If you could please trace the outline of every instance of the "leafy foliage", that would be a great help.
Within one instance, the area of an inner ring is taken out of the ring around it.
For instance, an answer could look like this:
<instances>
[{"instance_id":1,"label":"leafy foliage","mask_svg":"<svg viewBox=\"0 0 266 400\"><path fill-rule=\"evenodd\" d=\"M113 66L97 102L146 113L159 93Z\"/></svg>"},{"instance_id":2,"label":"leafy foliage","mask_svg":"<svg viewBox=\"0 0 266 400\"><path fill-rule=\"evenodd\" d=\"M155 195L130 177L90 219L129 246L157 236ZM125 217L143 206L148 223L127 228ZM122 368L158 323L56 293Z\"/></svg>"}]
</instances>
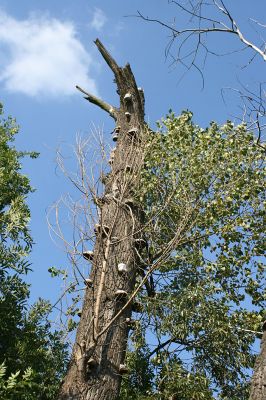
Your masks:
<instances>
[{"instance_id":1,"label":"leafy foliage","mask_svg":"<svg viewBox=\"0 0 266 400\"><path fill-rule=\"evenodd\" d=\"M147 356L155 378L150 378L153 389L152 399L180 399L184 400L199 399L248 399L250 371L254 364L253 345L262 320L265 306L265 271L263 263L265 236L264 232L265 210L265 151L256 144L256 139L243 125L235 126L229 121L220 127L214 122L204 130L193 123L191 112L183 112L178 118L171 111L168 116L158 124L158 132L149 135L145 147L145 168L142 174L137 200L144 209L146 224L143 234L147 245L140 255L147 269L154 269L148 281L154 290L154 297L148 297L143 289L138 295L145 308L141 323L144 330L155 345ZM137 393L134 397L123 397L133 399L142 399Z\"/></svg>"},{"instance_id":2,"label":"leafy foliage","mask_svg":"<svg viewBox=\"0 0 266 400\"><path fill-rule=\"evenodd\" d=\"M28 391L32 390L32 384L33 372L31 368L27 368L21 377L20 371L13 373L7 378L5 378L6 371L6 367L3 362L0 366L0 393L3 398L7 398L12 399L17 398L21 395L23 396L18 398L26 399L31 397L28 396L24 397L23 394L26 390Z\"/></svg>"},{"instance_id":3,"label":"leafy foliage","mask_svg":"<svg viewBox=\"0 0 266 400\"><path fill-rule=\"evenodd\" d=\"M143 400L147 400L151 398L150 395L152 395L152 381L154 377L152 365L149 365L149 349L145 342L144 332L142 329L141 325L137 325L133 331L131 337L131 351L127 351L127 356L126 363L131 372L130 376L126 376L122 384L120 395L121 400L125 399L132 400L136 399Z\"/></svg>"},{"instance_id":4,"label":"leafy foliage","mask_svg":"<svg viewBox=\"0 0 266 400\"><path fill-rule=\"evenodd\" d=\"M33 158L36 158L38 154L34 152L19 152L9 144L13 142L18 130L15 120L10 117L5 120L3 117L3 109L0 104L0 116L2 117L0 127L0 180L1 184L0 201L0 233L1 237L0 252L2 270L1 271L1 276L7 268L19 272L27 272L29 267L28 263L25 258L32 246L32 239L29 234L28 225L30 214L29 209L25 202L25 198L32 190L28 178L20 173L21 167L20 161L21 157L28 155Z\"/></svg>"},{"instance_id":5,"label":"leafy foliage","mask_svg":"<svg viewBox=\"0 0 266 400\"><path fill-rule=\"evenodd\" d=\"M20 159L26 155L35 158L37 153L20 152L10 145L13 141L18 128L13 118L4 119L1 105L0 110L1 119L0 124L0 233L1 237L0 252L0 318L1 322L0 337L0 396L2 400L9 399L13 400L24 399L54 399L65 365L67 356L65 346L61 343L60 332L52 332L48 317L50 307L49 303L40 300L29 309L27 303L29 295L29 285L24 282L23 277L31 268L27 258L33 243L29 230L30 211L26 203L26 197L32 190L28 178L21 174L21 164Z\"/></svg>"}]
</instances>

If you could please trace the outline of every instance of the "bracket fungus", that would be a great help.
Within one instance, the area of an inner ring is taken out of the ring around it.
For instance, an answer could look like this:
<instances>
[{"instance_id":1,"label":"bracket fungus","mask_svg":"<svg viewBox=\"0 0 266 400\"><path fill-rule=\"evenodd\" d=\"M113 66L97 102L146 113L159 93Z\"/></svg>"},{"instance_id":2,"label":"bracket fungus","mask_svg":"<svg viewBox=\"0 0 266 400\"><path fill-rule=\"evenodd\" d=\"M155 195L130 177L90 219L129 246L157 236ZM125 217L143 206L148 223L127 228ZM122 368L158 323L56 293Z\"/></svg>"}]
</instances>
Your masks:
<instances>
[{"instance_id":1,"label":"bracket fungus","mask_svg":"<svg viewBox=\"0 0 266 400\"><path fill-rule=\"evenodd\" d=\"M110 229L107 225L105 225L95 224L95 226L94 231L96 235L102 234L101 235L104 237L108 236Z\"/></svg>"},{"instance_id":2,"label":"bracket fungus","mask_svg":"<svg viewBox=\"0 0 266 400\"><path fill-rule=\"evenodd\" d=\"M91 261L93 260L94 255L93 251L87 250L89 251L84 251L82 254L85 259Z\"/></svg>"},{"instance_id":3,"label":"bracket fungus","mask_svg":"<svg viewBox=\"0 0 266 400\"><path fill-rule=\"evenodd\" d=\"M97 364L96 360L92 357L88 360L87 364L90 369L95 368Z\"/></svg>"},{"instance_id":4,"label":"bracket fungus","mask_svg":"<svg viewBox=\"0 0 266 400\"><path fill-rule=\"evenodd\" d=\"M115 143L118 139L118 134L116 133L114 133L112 138Z\"/></svg>"},{"instance_id":5,"label":"bracket fungus","mask_svg":"<svg viewBox=\"0 0 266 400\"><path fill-rule=\"evenodd\" d=\"M120 364L119 367L119 373L122 374L128 374L129 370L125 364Z\"/></svg>"},{"instance_id":6,"label":"bracket fungus","mask_svg":"<svg viewBox=\"0 0 266 400\"><path fill-rule=\"evenodd\" d=\"M121 273L128 272L128 268L127 264L123 263L119 263L117 267L119 272Z\"/></svg>"},{"instance_id":7,"label":"bracket fungus","mask_svg":"<svg viewBox=\"0 0 266 400\"><path fill-rule=\"evenodd\" d=\"M132 97L131 93L126 93L124 97L124 100L127 102L131 102L132 101Z\"/></svg>"},{"instance_id":8,"label":"bracket fungus","mask_svg":"<svg viewBox=\"0 0 266 400\"><path fill-rule=\"evenodd\" d=\"M133 319L128 317L128 319L127 317L125 321L127 325L127 326L131 328L135 327L137 322L135 322L137 321Z\"/></svg>"},{"instance_id":9,"label":"bracket fungus","mask_svg":"<svg viewBox=\"0 0 266 400\"><path fill-rule=\"evenodd\" d=\"M113 134L113 141L115 141L115 143L118 139L118 135L120 131L121 127L119 126L118 126L114 129Z\"/></svg>"},{"instance_id":10,"label":"bracket fungus","mask_svg":"<svg viewBox=\"0 0 266 400\"><path fill-rule=\"evenodd\" d=\"M141 249L145 247L146 245L146 241L142 238L136 238L134 242L135 242L135 248L137 249Z\"/></svg>"},{"instance_id":11,"label":"bracket fungus","mask_svg":"<svg viewBox=\"0 0 266 400\"><path fill-rule=\"evenodd\" d=\"M128 295L127 291L120 289L118 289L115 293L115 297L119 299L125 298L129 296Z\"/></svg>"},{"instance_id":12,"label":"bracket fungus","mask_svg":"<svg viewBox=\"0 0 266 400\"><path fill-rule=\"evenodd\" d=\"M134 206L134 202L132 198L128 198L124 200L124 204L130 207L133 207Z\"/></svg>"},{"instance_id":13,"label":"bracket fungus","mask_svg":"<svg viewBox=\"0 0 266 400\"><path fill-rule=\"evenodd\" d=\"M89 287L90 287L94 284L93 283L92 279L88 278L85 279L85 284Z\"/></svg>"},{"instance_id":14,"label":"bracket fungus","mask_svg":"<svg viewBox=\"0 0 266 400\"><path fill-rule=\"evenodd\" d=\"M135 127L134 127L129 130L128 131L128 135L132 136L130 137L135 137L137 135L138 131L139 130Z\"/></svg>"},{"instance_id":15,"label":"bracket fungus","mask_svg":"<svg viewBox=\"0 0 266 400\"><path fill-rule=\"evenodd\" d=\"M126 116L128 123L130 121L131 117L131 113L129 112L125 112L125 116Z\"/></svg>"}]
</instances>

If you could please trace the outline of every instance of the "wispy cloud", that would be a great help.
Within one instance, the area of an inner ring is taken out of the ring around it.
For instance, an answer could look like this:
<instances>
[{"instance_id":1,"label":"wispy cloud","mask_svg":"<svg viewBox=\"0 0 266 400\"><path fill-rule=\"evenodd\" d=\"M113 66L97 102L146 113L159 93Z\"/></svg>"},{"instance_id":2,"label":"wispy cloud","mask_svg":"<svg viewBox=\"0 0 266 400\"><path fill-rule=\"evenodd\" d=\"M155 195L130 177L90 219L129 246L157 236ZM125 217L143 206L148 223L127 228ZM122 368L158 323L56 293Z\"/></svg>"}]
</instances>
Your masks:
<instances>
[{"instance_id":1,"label":"wispy cloud","mask_svg":"<svg viewBox=\"0 0 266 400\"><path fill-rule=\"evenodd\" d=\"M4 84L6 89L12 92L20 92L30 96L67 96L76 93L75 85L79 84L89 91L97 93L95 80L89 74L89 69L93 64L92 58L79 40L73 23L45 17L31 17L25 20L18 20L0 10L0 79Z\"/></svg>"},{"instance_id":2,"label":"wispy cloud","mask_svg":"<svg viewBox=\"0 0 266 400\"><path fill-rule=\"evenodd\" d=\"M103 11L101 9L97 8L95 8L91 22L90 21L90 26L96 30L99 31L102 29L105 24L107 20L107 18Z\"/></svg>"}]
</instances>

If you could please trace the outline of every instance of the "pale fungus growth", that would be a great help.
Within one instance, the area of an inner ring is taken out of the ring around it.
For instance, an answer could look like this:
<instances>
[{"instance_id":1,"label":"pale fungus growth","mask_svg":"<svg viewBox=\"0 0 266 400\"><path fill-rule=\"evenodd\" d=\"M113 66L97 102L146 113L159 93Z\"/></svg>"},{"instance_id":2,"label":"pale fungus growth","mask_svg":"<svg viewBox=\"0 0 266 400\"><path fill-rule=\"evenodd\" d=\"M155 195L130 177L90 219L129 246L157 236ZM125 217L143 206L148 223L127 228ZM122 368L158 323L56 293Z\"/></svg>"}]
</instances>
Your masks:
<instances>
[{"instance_id":1,"label":"pale fungus growth","mask_svg":"<svg viewBox=\"0 0 266 400\"><path fill-rule=\"evenodd\" d=\"M127 103L128 102L132 100L132 95L130 93L126 93L124 97L124 99Z\"/></svg>"},{"instance_id":2,"label":"pale fungus growth","mask_svg":"<svg viewBox=\"0 0 266 400\"><path fill-rule=\"evenodd\" d=\"M85 284L89 287L90 287L94 284L93 283L92 279L88 278L85 279Z\"/></svg>"},{"instance_id":3,"label":"pale fungus growth","mask_svg":"<svg viewBox=\"0 0 266 400\"><path fill-rule=\"evenodd\" d=\"M127 272L128 272L128 268L127 264L123 263L119 263L118 266L118 270L120 273Z\"/></svg>"},{"instance_id":4,"label":"pale fungus growth","mask_svg":"<svg viewBox=\"0 0 266 400\"><path fill-rule=\"evenodd\" d=\"M128 294L125 290L119 289L115 292L115 297L118 298L124 298L128 296Z\"/></svg>"},{"instance_id":5,"label":"pale fungus growth","mask_svg":"<svg viewBox=\"0 0 266 400\"><path fill-rule=\"evenodd\" d=\"M83 255L83 257L87 260L92 261L93 259L94 254L93 251L87 250L89 251L84 251L82 255Z\"/></svg>"},{"instance_id":6,"label":"pale fungus growth","mask_svg":"<svg viewBox=\"0 0 266 400\"><path fill-rule=\"evenodd\" d=\"M115 131L112 138L115 143L118 139L118 133L116 132Z\"/></svg>"},{"instance_id":7,"label":"pale fungus growth","mask_svg":"<svg viewBox=\"0 0 266 400\"><path fill-rule=\"evenodd\" d=\"M120 374L128 374L129 370L125 364L120 364L119 366L119 370Z\"/></svg>"},{"instance_id":8,"label":"pale fungus growth","mask_svg":"<svg viewBox=\"0 0 266 400\"><path fill-rule=\"evenodd\" d=\"M136 127L131 128L129 131L128 129L128 134L131 136L135 136L137 134L138 130Z\"/></svg>"},{"instance_id":9,"label":"pale fungus growth","mask_svg":"<svg viewBox=\"0 0 266 400\"><path fill-rule=\"evenodd\" d=\"M136 320L133 319L128 317L125 321L128 327L132 329L136 326L137 323Z\"/></svg>"},{"instance_id":10,"label":"pale fungus growth","mask_svg":"<svg viewBox=\"0 0 266 400\"><path fill-rule=\"evenodd\" d=\"M131 207L135 204L134 203L132 198L128 198L124 200L124 204L130 207Z\"/></svg>"},{"instance_id":11,"label":"pale fungus growth","mask_svg":"<svg viewBox=\"0 0 266 400\"><path fill-rule=\"evenodd\" d=\"M95 359L92 357L88 360L87 364L89 368L93 368L96 367L97 363Z\"/></svg>"},{"instance_id":12,"label":"pale fungus growth","mask_svg":"<svg viewBox=\"0 0 266 400\"><path fill-rule=\"evenodd\" d=\"M131 117L131 113L129 112L125 112L125 115L127 119L127 121L130 121Z\"/></svg>"},{"instance_id":13,"label":"pale fungus growth","mask_svg":"<svg viewBox=\"0 0 266 400\"><path fill-rule=\"evenodd\" d=\"M105 236L108 236L110 229L107 225L100 226L102 225L98 224L95 224L95 226L94 231L96 235L101 234L102 234L103 238Z\"/></svg>"}]
</instances>

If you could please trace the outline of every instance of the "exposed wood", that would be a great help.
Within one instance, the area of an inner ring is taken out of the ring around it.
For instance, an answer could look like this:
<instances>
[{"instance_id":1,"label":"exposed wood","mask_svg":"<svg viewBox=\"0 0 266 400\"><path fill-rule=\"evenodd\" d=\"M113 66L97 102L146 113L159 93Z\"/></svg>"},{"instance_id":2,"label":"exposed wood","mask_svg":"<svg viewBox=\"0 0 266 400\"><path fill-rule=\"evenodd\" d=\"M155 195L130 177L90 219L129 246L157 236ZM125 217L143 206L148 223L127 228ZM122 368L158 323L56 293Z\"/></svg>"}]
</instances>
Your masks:
<instances>
[{"instance_id":1,"label":"exposed wood","mask_svg":"<svg viewBox=\"0 0 266 400\"><path fill-rule=\"evenodd\" d=\"M106 102L95 96L87 92L83 89L77 85L76 84L76 88L81 92L87 96L83 97L90 102L96 105L102 109L110 114L110 116L116 119L116 111L115 107L112 106Z\"/></svg>"}]
</instances>

